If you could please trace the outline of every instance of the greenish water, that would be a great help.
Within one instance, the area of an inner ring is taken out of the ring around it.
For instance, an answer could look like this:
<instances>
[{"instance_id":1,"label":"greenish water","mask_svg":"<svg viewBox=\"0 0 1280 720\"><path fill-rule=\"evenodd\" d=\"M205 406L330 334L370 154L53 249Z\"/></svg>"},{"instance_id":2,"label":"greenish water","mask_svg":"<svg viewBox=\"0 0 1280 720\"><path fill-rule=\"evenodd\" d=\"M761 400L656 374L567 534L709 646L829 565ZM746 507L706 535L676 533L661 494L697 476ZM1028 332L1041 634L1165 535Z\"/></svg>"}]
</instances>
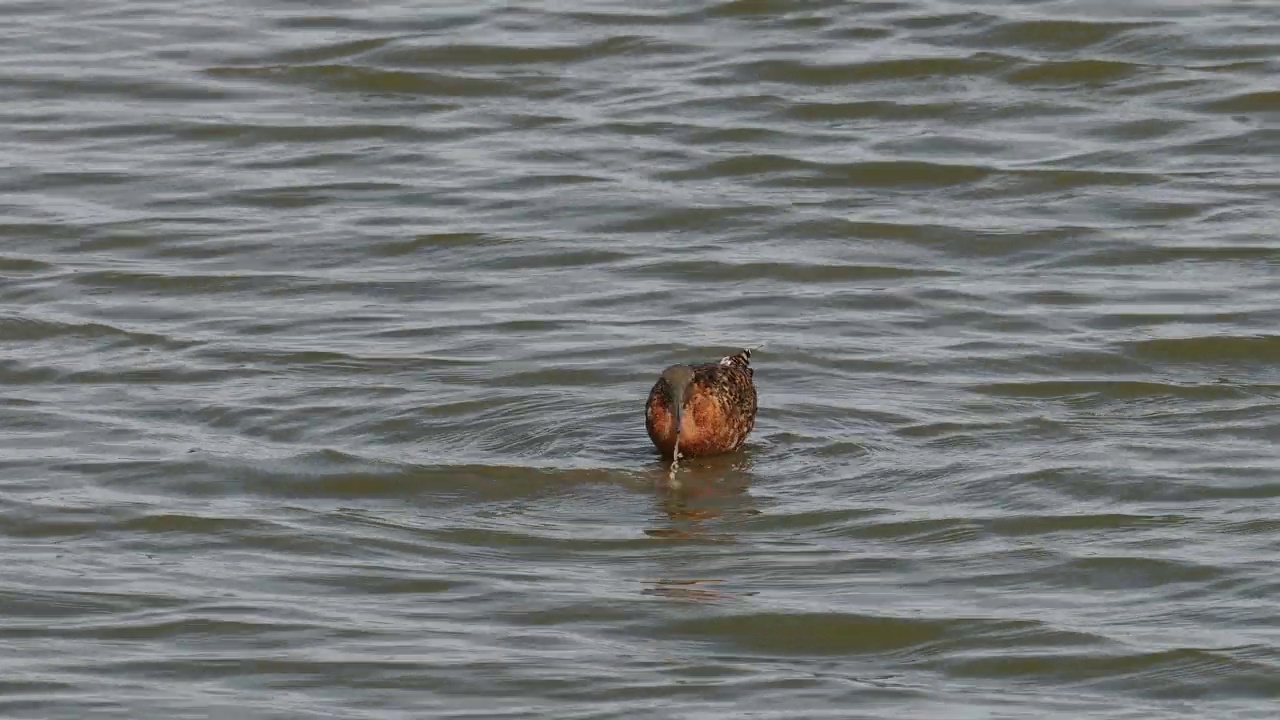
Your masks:
<instances>
[{"instance_id":1,"label":"greenish water","mask_svg":"<svg viewBox=\"0 0 1280 720\"><path fill-rule=\"evenodd\" d=\"M1280 518L1280 300L1279 10L1270 2L805 2L252 4L101 1L6 4L0 60L0 618L0 716L19 718L741 718L1274 718L1280 691ZM745 452L688 464L681 491L671 492L644 433L642 403L658 372L672 362L709 360L750 345L762 409Z\"/></svg>"}]
</instances>

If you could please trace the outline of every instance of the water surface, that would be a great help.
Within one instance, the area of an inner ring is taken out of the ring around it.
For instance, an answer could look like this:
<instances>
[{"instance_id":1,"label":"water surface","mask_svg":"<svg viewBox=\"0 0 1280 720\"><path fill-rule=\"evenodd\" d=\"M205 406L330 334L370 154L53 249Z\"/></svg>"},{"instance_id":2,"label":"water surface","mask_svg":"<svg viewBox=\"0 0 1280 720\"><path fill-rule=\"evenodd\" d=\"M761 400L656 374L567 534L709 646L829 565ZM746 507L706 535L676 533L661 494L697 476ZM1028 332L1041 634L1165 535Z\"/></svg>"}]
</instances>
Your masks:
<instances>
[{"instance_id":1,"label":"water surface","mask_svg":"<svg viewBox=\"0 0 1280 720\"><path fill-rule=\"evenodd\" d=\"M0 67L0 459L0 709L6 717L445 718L1273 718L1280 686L1278 549L1280 245L1275 210L1280 192L1280 14L1270 2L780 2L400 4L129 2L7 4ZM762 411L745 452L690 464L673 492L644 434L641 405L659 370L672 362L710 360L752 346Z\"/></svg>"}]
</instances>

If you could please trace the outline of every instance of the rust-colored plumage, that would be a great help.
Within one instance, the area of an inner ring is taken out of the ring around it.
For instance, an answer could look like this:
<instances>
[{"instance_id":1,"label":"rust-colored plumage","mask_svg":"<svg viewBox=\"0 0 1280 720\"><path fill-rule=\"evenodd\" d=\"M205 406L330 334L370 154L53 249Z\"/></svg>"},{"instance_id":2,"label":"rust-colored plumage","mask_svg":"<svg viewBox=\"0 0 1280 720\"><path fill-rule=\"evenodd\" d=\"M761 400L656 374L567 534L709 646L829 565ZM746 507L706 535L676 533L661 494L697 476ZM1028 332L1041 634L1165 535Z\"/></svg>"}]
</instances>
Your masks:
<instances>
[{"instance_id":1,"label":"rust-colored plumage","mask_svg":"<svg viewBox=\"0 0 1280 720\"><path fill-rule=\"evenodd\" d=\"M650 392L646 406L646 428L649 436L664 458L672 459L679 433L679 452L682 457L703 456L728 452L740 448L753 428L757 407L757 398L750 361L750 351L745 349L716 363L671 366L665 370Z\"/></svg>"}]
</instances>

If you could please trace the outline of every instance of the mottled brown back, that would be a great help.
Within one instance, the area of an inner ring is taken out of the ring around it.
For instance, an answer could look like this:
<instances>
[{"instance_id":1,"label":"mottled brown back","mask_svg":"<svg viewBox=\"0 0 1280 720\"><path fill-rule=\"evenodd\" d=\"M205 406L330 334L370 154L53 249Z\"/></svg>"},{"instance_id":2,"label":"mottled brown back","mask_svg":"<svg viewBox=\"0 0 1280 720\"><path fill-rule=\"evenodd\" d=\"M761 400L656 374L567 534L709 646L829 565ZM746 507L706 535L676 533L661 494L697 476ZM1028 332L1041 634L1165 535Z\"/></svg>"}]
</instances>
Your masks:
<instances>
[{"instance_id":1,"label":"mottled brown back","mask_svg":"<svg viewBox=\"0 0 1280 720\"><path fill-rule=\"evenodd\" d=\"M741 447L753 428L757 407L757 397L750 360L750 350L744 350L737 354L723 358L718 362L691 366L693 380L687 393L680 437L680 451L683 456L711 455L735 450ZM646 406L646 428L651 439L664 457L670 458L675 448L674 425L674 408L670 407L669 390L665 380L660 378L651 390Z\"/></svg>"}]
</instances>

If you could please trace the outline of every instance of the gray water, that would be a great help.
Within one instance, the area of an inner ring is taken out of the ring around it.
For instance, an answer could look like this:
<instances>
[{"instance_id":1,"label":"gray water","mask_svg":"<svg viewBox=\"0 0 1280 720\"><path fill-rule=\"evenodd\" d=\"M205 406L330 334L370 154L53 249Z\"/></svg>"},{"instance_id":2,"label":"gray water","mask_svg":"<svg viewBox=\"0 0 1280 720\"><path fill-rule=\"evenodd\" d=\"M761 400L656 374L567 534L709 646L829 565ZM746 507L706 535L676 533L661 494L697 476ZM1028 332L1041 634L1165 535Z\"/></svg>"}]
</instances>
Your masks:
<instances>
[{"instance_id":1,"label":"gray water","mask_svg":"<svg viewBox=\"0 0 1280 720\"><path fill-rule=\"evenodd\" d=\"M340 2L7 2L0 11L0 716L18 718L1216 718L1276 718L1280 690L1280 475L1280 221L1280 5L1259 2L1026 2L344 3ZM762 410L745 451L688 464L673 490L643 431L642 401L664 365L713 359L752 346Z\"/></svg>"}]
</instances>

